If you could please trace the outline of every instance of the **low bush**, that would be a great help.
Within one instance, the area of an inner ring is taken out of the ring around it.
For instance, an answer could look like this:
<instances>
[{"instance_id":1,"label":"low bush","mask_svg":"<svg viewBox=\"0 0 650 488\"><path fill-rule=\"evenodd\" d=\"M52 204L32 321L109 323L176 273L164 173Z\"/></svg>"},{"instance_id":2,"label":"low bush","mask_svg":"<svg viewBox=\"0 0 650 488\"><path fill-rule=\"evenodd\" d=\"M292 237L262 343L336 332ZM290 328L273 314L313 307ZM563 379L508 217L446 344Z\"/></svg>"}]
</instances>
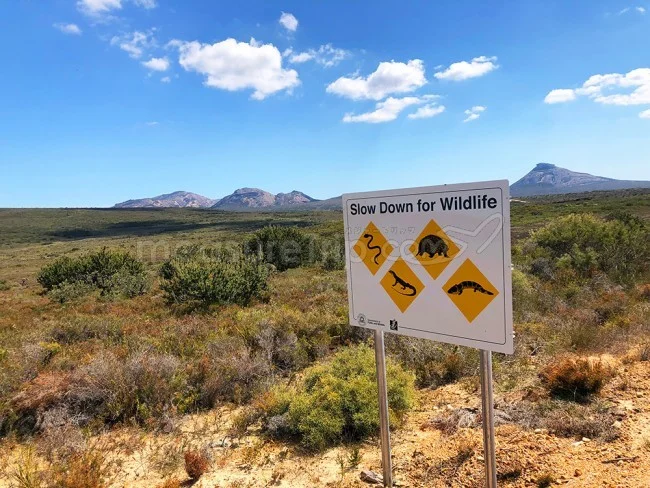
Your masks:
<instances>
[{"instance_id":1,"label":"low bush","mask_svg":"<svg viewBox=\"0 0 650 488\"><path fill-rule=\"evenodd\" d=\"M647 275L650 261L650 248L647 244L650 236L650 231L641 219L619 219L605 220L590 214L573 214L555 220L532 234L526 245L532 258L531 272L541 278L551 279L556 271L570 270L582 278L592 277L598 271L603 272L617 283L632 284L641 276ZM565 272L563 276L571 276Z\"/></svg>"},{"instance_id":2,"label":"low bush","mask_svg":"<svg viewBox=\"0 0 650 488\"><path fill-rule=\"evenodd\" d=\"M89 451L72 456L59 466L55 466L54 478L51 484L51 488L102 488L107 487L108 467L106 462L102 455L95 451Z\"/></svg>"},{"instance_id":3,"label":"low bush","mask_svg":"<svg viewBox=\"0 0 650 488\"><path fill-rule=\"evenodd\" d=\"M66 281L56 285L49 291L48 296L54 301L62 304L78 300L92 293L96 288L92 285L83 281L75 282L70 282Z\"/></svg>"},{"instance_id":4,"label":"low bush","mask_svg":"<svg viewBox=\"0 0 650 488\"><path fill-rule=\"evenodd\" d=\"M357 441L378 433L379 421L374 353L368 346L361 345L341 350L328 362L314 366L306 370L304 378L295 392L276 395L275 400L266 402L267 431L273 423L275 433L292 435L298 438L303 446L310 450L319 450L342 441ZM389 409L393 422L400 421L412 405L414 392L414 377L390 359L387 363L388 393Z\"/></svg>"},{"instance_id":5,"label":"low bush","mask_svg":"<svg viewBox=\"0 0 650 488\"><path fill-rule=\"evenodd\" d=\"M172 409L175 403L187 389L187 379L179 360L172 356L155 353L147 350L143 350L133 354L125 360L118 359L115 355L108 353L98 355L86 366L77 371L65 396L64 404L72 413L111 424L116 422L128 420L144 423L151 419L162 418L164 413Z\"/></svg>"},{"instance_id":6,"label":"low bush","mask_svg":"<svg viewBox=\"0 0 650 488\"><path fill-rule=\"evenodd\" d=\"M103 248L99 251L74 258L65 256L42 268L37 279L39 283L55 300L63 302L75 299L88 293L94 289L100 290L102 295L109 296L124 296L130 298L145 293L148 287L148 282L143 264L127 252Z\"/></svg>"},{"instance_id":7,"label":"low bush","mask_svg":"<svg viewBox=\"0 0 650 488\"><path fill-rule=\"evenodd\" d=\"M548 390L551 395L555 397L578 401L583 401L598 393L611 377L611 371L600 361L591 361L581 358L565 358L549 364L541 371L540 376L542 383Z\"/></svg>"},{"instance_id":8,"label":"low bush","mask_svg":"<svg viewBox=\"0 0 650 488\"><path fill-rule=\"evenodd\" d=\"M193 450L185 452L184 456L185 464L185 470L190 480L195 481L199 479L209 468L209 460L204 454Z\"/></svg>"},{"instance_id":9,"label":"low bush","mask_svg":"<svg viewBox=\"0 0 650 488\"><path fill-rule=\"evenodd\" d=\"M618 417L615 411L611 411L609 405L596 402L588 404L580 404L573 401L550 399L532 401L524 401L503 405L504 412L512 422L527 430L546 429L557 436L580 439L586 437L607 442L611 442L619 437L620 432L615 423Z\"/></svg>"},{"instance_id":10,"label":"low bush","mask_svg":"<svg viewBox=\"0 0 650 488\"><path fill-rule=\"evenodd\" d=\"M244 243L244 252L248 255L258 256L265 262L271 264L279 271L283 271L305 265L313 264L319 261L322 255L320 246L316 240L294 227L267 226L257 232Z\"/></svg>"},{"instance_id":11,"label":"low bush","mask_svg":"<svg viewBox=\"0 0 650 488\"><path fill-rule=\"evenodd\" d=\"M52 340L58 343L68 345L96 339L106 343L119 343L124 337L121 320L108 317L98 317L76 316L57 323L52 327L49 334Z\"/></svg>"},{"instance_id":12,"label":"low bush","mask_svg":"<svg viewBox=\"0 0 650 488\"><path fill-rule=\"evenodd\" d=\"M325 271L343 270L345 267L345 242L343 236L338 237L340 238L333 238L326 241L321 245L322 249L321 266Z\"/></svg>"},{"instance_id":13,"label":"low bush","mask_svg":"<svg viewBox=\"0 0 650 488\"><path fill-rule=\"evenodd\" d=\"M12 287L4 280L0 280L0 291L6 291L10 289Z\"/></svg>"},{"instance_id":14,"label":"low bush","mask_svg":"<svg viewBox=\"0 0 650 488\"><path fill-rule=\"evenodd\" d=\"M477 351L469 348L461 348L418 339L389 334L386 339L387 351L405 367L415 372L417 386L421 388L430 387L436 387L455 382L463 378L477 373L479 363Z\"/></svg>"},{"instance_id":15,"label":"low bush","mask_svg":"<svg viewBox=\"0 0 650 488\"><path fill-rule=\"evenodd\" d=\"M244 256L239 252L230 250L202 249L195 247L181 248L175 256L163 264L159 273L163 281L161 287L169 304L183 304L206 307L210 305L237 304L244 306L249 304L252 299L261 297L267 288L269 269L256 256Z\"/></svg>"},{"instance_id":16,"label":"low bush","mask_svg":"<svg viewBox=\"0 0 650 488\"><path fill-rule=\"evenodd\" d=\"M598 439L606 442L610 442L618 438L620 434L618 430L612 425L616 419L613 415L602 412L595 412L583 406L574 404L570 404L560 408L554 409L545 416L543 422L544 427L558 436L579 439L586 437L590 439Z\"/></svg>"},{"instance_id":17,"label":"low bush","mask_svg":"<svg viewBox=\"0 0 650 488\"><path fill-rule=\"evenodd\" d=\"M203 406L211 407L220 401L234 402L240 404L249 400L268 384L272 372L269 360L262 355L252 351L241 338L227 336L218 339L208 346L206 354L201 363L202 384L200 386L200 402Z\"/></svg>"}]
</instances>

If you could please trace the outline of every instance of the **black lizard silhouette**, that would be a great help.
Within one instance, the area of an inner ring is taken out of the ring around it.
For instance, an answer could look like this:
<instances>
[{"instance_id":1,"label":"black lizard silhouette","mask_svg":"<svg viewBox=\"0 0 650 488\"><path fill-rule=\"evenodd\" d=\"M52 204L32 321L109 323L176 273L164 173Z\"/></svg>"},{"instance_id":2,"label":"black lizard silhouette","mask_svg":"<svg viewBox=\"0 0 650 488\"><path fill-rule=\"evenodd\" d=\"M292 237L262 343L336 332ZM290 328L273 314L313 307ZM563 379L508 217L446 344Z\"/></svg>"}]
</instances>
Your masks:
<instances>
[{"instance_id":1,"label":"black lizard silhouette","mask_svg":"<svg viewBox=\"0 0 650 488\"><path fill-rule=\"evenodd\" d=\"M493 295L495 294L485 289L479 284L473 281L463 281L449 288L447 292L450 294L454 294L461 295L465 289L473 289L475 293L478 292L488 295Z\"/></svg>"},{"instance_id":2,"label":"black lizard silhouette","mask_svg":"<svg viewBox=\"0 0 650 488\"><path fill-rule=\"evenodd\" d=\"M393 271L389 269L389 272L393 277L395 281L392 286L396 292L406 296L412 296L416 295L417 291L415 287L401 278ZM401 286L401 290L395 287L399 284ZM404 293L407 289L411 293Z\"/></svg>"},{"instance_id":3,"label":"black lizard silhouette","mask_svg":"<svg viewBox=\"0 0 650 488\"><path fill-rule=\"evenodd\" d=\"M374 263L378 265L380 264L377 260L379 256L380 256L382 251L380 246L378 245L371 245L374 238L374 236L368 233L366 233L363 237L367 239L368 239L367 246L368 250L378 249L376 254L373 258Z\"/></svg>"}]
</instances>

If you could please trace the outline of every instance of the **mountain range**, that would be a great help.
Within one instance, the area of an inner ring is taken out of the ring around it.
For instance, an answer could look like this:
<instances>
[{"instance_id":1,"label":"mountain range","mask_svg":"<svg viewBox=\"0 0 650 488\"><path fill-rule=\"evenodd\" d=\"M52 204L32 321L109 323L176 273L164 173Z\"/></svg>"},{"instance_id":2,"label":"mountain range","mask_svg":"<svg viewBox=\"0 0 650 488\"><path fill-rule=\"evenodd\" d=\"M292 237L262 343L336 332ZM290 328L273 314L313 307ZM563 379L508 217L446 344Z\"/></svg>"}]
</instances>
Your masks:
<instances>
[{"instance_id":1,"label":"mountain range","mask_svg":"<svg viewBox=\"0 0 650 488\"><path fill-rule=\"evenodd\" d=\"M591 191L616 190L634 188L650 188L650 181L641 181L619 180L572 171L549 163L539 163L531 171L518 181L511 185L511 195L518 197L540 195L575 193Z\"/></svg>"},{"instance_id":2,"label":"mountain range","mask_svg":"<svg viewBox=\"0 0 650 488\"><path fill-rule=\"evenodd\" d=\"M180 191L149 198L130 200L116 204L113 208L211 208L224 210L287 209L302 210L315 209L341 209L341 196L323 200L317 200L299 191L294 190L288 193L273 194L257 188L241 188L220 199L213 199L190 192ZM650 181L639 181L619 180L572 171L549 163L539 163L527 174L511 186L511 195L515 197L523 197L543 195L573 193L634 188L650 188Z\"/></svg>"}]
</instances>

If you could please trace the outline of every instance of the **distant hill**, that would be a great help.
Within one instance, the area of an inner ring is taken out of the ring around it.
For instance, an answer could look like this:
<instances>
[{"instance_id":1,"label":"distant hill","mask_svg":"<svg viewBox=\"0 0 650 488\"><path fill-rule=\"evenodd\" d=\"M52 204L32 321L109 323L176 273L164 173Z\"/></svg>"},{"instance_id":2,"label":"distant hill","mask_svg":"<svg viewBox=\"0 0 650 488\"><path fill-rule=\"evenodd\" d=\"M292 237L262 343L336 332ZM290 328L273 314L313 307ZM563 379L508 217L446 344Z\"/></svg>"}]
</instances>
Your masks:
<instances>
[{"instance_id":1,"label":"distant hill","mask_svg":"<svg viewBox=\"0 0 650 488\"><path fill-rule=\"evenodd\" d=\"M539 163L528 174L510 186L511 195L515 197L556 194L577 193L591 191L616 190L634 188L650 188L650 181L639 181L619 180L576 172L547 163Z\"/></svg>"},{"instance_id":2,"label":"distant hill","mask_svg":"<svg viewBox=\"0 0 650 488\"><path fill-rule=\"evenodd\" d=\"M114 208L201 208L210 207L215 204L215 200L194 193L182 191L178 191L168 194L160 195L155 197L130 200L114 205Z\"/></svg>"},{"instance_id":3,"label":"distant hill","mask_svg":"<svg viewBox=\"0 0 650 488\"><path fill-rule=\"evenodd\" d=\"M297 190L286 193L275 194L256 188L239 188L231 194L217 201L197 194L181 191L155 197L132 200L116 204L113 208L167 208L171 207L210 208L235 211L258 210L294 210L298 211L317 210L340 210L343 203L340 196L322 200L317 200ZM528 174L510 186L512 197L561 194L640 188L650 188L650 181L637 181L619 180L576 172L547 163L538 163Z\"/></svg>"},{"instance_id":4,"label":"distant hill","mask_svg":"<svg viewBox=\"0 0 650 488\"><path fill-rule=\"evenodd\" d=\"M278 207L286 207L306 204L317 201L317 200L301 192L295 190L289 193L279 193L275 195L260 189L254 188L240 188L231 194L216 202L212 207L216 209L233 210L262 209L270 209Z\"/></svg>"}]
</instances>

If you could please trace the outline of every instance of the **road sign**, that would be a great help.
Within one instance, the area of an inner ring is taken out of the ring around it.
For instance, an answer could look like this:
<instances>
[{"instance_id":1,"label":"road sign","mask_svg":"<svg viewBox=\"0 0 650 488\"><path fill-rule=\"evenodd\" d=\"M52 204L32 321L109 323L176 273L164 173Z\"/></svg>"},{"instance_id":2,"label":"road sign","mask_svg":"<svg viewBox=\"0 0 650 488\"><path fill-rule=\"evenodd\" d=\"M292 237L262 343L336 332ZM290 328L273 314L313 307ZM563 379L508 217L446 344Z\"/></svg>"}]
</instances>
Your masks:
<instances>
[{"instance_id":1,"label":"road sign","mask_svg":"<svg viewBox=\"0 0 650 488\"><path fill-rule=\"evenodd\" d=\"M513 353L510 241L509 188L507 180L349 194L343 195L350 322L354 325L503 353Z\"/></svg>"}]
</instances>

